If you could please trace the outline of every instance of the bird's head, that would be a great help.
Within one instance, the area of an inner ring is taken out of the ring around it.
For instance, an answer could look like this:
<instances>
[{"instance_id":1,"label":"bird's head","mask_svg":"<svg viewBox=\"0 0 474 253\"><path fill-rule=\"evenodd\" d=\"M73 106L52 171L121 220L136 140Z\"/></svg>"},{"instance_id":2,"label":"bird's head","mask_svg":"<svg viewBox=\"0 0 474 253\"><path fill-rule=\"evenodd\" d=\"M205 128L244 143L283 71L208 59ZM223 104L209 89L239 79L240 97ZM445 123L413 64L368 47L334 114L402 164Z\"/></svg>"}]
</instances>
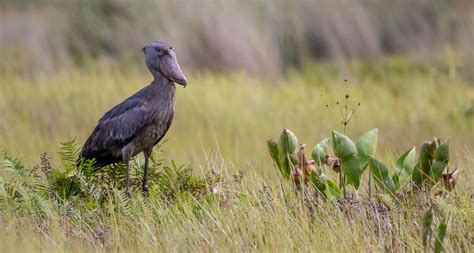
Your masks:
<instances>
[{"instance_id":1,"label":"bird's head","mask_svg":"<svg viewBox=\"0 0 474 253\"><path fill-rule=\"evenodd\" d=\"M155 41L150 43L143 47L143 51L145 55L146 64L150 71L155 75L154 71L155 72L159 73L167 79L173 82L183 85L184 87L187 85L187 81L180 67L175 53L172 47L166 43L160 42Z\"/></svg>"}]
</instances>

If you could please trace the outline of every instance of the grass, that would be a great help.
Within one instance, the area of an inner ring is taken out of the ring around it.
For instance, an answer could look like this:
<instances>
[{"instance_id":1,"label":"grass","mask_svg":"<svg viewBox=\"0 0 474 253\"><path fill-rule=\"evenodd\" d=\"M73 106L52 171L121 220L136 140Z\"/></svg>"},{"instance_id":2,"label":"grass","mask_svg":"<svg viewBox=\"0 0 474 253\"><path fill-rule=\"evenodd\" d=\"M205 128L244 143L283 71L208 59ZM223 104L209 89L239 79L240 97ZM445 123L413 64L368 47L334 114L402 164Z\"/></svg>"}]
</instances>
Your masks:
<instances>
[{"instance_id":1,"label":"grass","mask_svg":"<svg viewBox=\"0 0 474 253\"><path fill-rule=\"evenodd\" d=\"M51 182L44 183L30 174L12 179L5 175L6 162L0 175L8 182L17 182L18 193L12 198L2 190L0 200L0 250L5 251L129 251L224 251L232 249L246 251L423 251L420 235L422 214L431 206L435 207L434 226L449 218L447 238L444 245L447 251L468 251L473 245L474 210L472 205L474 156L474 117L469 112L474 106L474 89L448 67L411 64L398 57L375 63L349 63L342 71L334 64L311 64L301 70L288 72L287 80L257 79L238 72L233 74L191 73L187 78L191 81L186 89L178 88L175 106L176 116L161 152L157 152L153 172L163 171L163 164L190 164L198 180L205 180L208 192L203 196L181 192L171 203L158 190L145 200L137 191L130 199L124 198L120 185L111 188L105 203L98 204L88 198L59 201L49 189ZM451 167L461 168L461 177L455 191L442 197L427 193L400 201L380 195L378 201L369 204L364 197L366 189L361 188L352 201L325 203L303 198L294 194L290 185L279 179L266 148L266 139L278 135L283 127L291 128L302 142L310 146L329 136L331 129L342 130L341 115L337 102L342 102L346 93L344 79L348 79L350 104L362 103L348 128L348 135L355 137L376 126L380 131L377 155L390 165L399 153L434 136L451 139ZM94 63L89 69L71 70L33 80L22 79L7 74L0 77L0 146L5 152L21 159L17 166L22 171L45 167L45 160L40 164L39 154L46 151L54 170L67 171L68 166L57 152L61 142L75 138L81 145L101 115L109 108L148 83L151 77L135 67L125 69L110 63ZM135 162L135 177L139 178L141 159Z\"/></svg>"}]
</instances>

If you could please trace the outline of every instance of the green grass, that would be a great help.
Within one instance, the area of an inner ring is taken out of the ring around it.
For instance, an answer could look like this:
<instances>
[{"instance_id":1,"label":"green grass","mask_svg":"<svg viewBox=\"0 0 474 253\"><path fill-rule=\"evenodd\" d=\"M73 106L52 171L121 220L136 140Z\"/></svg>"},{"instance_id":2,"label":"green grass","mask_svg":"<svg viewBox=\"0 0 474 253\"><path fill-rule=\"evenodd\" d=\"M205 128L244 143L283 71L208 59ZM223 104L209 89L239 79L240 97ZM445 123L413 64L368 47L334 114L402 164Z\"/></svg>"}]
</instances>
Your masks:
<instances>
[{"instance_id":1,"label":"green grass","mask_svg":"<svg viewBox=\"0 0 474 253\"><path fill-rule=\"evenodd\" d=\"M152 251L228 251L232 249L246 251L384 251L423 251L420 234L421 218L430 203L436 206L435 226L449 216L448 233L445 246L448 251L466 251L473 246L474 209L472 205L474 156L474 117L469 112L474 107L474 90L448 67L410 64L402 59L388 59L375 63L352 63L347 65L344 73L332 64L312 64L299 71L289 71L287 80L257 79L241 73L228 74L188 73L189 85L184 89L178 87L175 108L175 119L159 156L169 164L172 159L178 164L190 164L197 176L204 179L214 172L222 173L222 183L217 194L208 193L205 197L185 195L170 203L156 193L146 200L137 192L129 200L120 198L120 185L114 188L108 203L91 208L86 201L75 199L62 203L47 195L37 195L24 189L42 189L26 176L19 199L8 199L4 193L0 194L0 250L7 251L23 249L31 251L124 251L129 250ZM342 102L346 92L344 78L348 82L351 105L362 103L348 128L348 135L354 138L375 126L380 130L377 156L390 165L404 150L434 136L451 139L451 168L459 167L461 175L455 191L445 196L423 195L421 200L415 196L399 203L382 194L379 208L370 207L365 198L366 178L357 195L360 202L337 204L307 201L295 195L289 184L278 177L266 148L266 139L276 137L284 127L291 129L309 147L329 136L331 129L342 130L341 115L337 102ZM39 154L46 151L51 158L52 167L59 171L67 169L58 153L61 142L75 138L80 145L106 110L150 82L150 76L133 68L124 69L109 63L95 63L89 69L68 71L32 80L21 79L8 74L0 77L0 147L9 154L21 158L26 171L40 163ZM242 181L234 182L233 174L242 172ZM163 171L163 165L155 165L154 172ZM141 162L137 160L135 173L139 174Z\"/></svg>"}]
</instances>

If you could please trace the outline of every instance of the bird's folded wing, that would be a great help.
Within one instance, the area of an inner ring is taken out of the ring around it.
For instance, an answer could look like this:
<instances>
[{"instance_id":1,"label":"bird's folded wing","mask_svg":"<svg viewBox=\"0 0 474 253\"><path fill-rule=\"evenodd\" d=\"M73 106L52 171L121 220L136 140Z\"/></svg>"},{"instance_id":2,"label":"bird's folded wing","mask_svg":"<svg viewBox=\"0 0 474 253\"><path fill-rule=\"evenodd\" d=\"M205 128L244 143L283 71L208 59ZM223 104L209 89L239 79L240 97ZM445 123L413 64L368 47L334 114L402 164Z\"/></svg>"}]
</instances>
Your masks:
<instances>
[{"instance_id":1,"label":"bird's folded wing","mask_svg":"<svg viewBox=\"0 0 474 253\"><path fill-rule=\"evenodd\" d=\"M146 104L137 99L135 100L127 100L118 105L108 112L99 120L98 124L85 144L82 153L89 152L95 153L105 150L123 147L127 144L145 127L150 124L149 120L152 114Z\"/></svg>"}]
</instances>

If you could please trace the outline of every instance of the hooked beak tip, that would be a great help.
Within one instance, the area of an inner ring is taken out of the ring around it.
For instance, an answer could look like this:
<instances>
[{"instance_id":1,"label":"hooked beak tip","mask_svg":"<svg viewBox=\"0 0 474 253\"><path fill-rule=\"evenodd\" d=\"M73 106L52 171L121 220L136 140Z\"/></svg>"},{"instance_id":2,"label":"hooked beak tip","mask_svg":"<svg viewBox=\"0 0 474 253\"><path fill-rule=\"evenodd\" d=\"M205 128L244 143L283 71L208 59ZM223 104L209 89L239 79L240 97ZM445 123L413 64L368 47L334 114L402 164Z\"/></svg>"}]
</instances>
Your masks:
<instances>
[{"instance_id":1,"label":"hooked beak tip","mask_svg":"<svg viewBox=\"0 0 474 253\"><path fill-rule=\"evenodd\" d=\"M187 85L187 79L185 78L177 80L176 81L177 83L182 85L184 87L188 86Z\"/></svg>"}]
</instances>

